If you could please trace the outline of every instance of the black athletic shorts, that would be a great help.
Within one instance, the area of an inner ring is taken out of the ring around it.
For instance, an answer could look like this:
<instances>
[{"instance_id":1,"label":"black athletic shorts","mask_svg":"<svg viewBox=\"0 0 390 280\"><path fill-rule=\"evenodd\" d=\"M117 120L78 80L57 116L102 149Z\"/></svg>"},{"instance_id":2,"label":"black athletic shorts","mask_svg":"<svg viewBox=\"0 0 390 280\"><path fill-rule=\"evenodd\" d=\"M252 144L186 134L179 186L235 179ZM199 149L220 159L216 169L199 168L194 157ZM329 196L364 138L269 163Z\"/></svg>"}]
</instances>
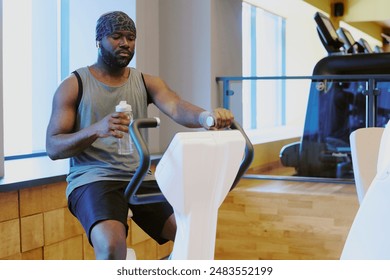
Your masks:
<instances>
[{"instance_id":1,"label":"black athletic shorts","mask_svg":"<svg viewBox=\"0 0 390 280\"><path fill-rule=\"evenodd\" d=\"M133 214L132 218L135 223L141 228L151 237L160 244L163 244L169 240L161 238L161 232L166 221L173 212L171 205L166 202L141 205L131 205L125 200L124 191L129 182L117 181L100 181L84 185L73 190L68 198L68 207L71 212L81 223L88 237L90 244L92 245L90 237L91 230L99 221L108 220L116 220L122 222L126 229L126 236L128 233L128 226L127 222L128 216L128 209L130 208ZM139 193L146 192L149 190L155 191L158 187L156 181L145 181L140 186Z\"/></svg>"}]
</instances>

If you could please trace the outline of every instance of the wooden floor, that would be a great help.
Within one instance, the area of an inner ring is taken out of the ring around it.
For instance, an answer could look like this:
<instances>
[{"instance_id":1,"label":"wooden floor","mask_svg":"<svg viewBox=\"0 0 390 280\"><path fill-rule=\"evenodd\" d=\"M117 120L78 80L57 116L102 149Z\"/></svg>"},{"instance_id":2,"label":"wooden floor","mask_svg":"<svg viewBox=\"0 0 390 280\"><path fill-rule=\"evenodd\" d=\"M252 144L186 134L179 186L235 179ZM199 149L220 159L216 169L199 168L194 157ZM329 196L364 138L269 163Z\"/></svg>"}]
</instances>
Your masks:
<instances>
[{"instance_id":1,"label":"wooden floor","mask_svg":"<svg viewBox=\"0 0 390 280\"><path fill-rule=\"evenodd\" d=\"M238 185L228 196L220 208L218 222L215 259L236 259L297 260L330 260L339 259L349 230L358 208L358 202L354 184L327 183L272 180L242 179Z\"/></svg>"}]
</instances>

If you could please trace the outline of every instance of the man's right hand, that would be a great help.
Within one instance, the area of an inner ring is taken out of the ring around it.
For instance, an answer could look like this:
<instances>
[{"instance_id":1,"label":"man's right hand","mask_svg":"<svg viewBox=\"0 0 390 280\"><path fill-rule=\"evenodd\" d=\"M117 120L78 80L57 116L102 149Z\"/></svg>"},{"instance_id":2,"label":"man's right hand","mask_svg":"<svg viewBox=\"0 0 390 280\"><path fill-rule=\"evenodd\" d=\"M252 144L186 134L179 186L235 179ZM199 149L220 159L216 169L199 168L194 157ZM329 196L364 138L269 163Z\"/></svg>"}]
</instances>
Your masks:
<instances>
[{"instance_id":1,"label":"man's right hand","mask_svg":"<svg viewBox=\"0 0 390 280\"><path fill-rule=\"evenodd\" d=\"M94 124L97 132L97 136L101 138L103 138L111 136L118 138L122 138L123 134L120 132L124 132L128 133L129 132L129 128L130 120L127 114L125 113L119 112L121 113L112 113L108 115L100 121Z\"/></svg>"}]
</instances>

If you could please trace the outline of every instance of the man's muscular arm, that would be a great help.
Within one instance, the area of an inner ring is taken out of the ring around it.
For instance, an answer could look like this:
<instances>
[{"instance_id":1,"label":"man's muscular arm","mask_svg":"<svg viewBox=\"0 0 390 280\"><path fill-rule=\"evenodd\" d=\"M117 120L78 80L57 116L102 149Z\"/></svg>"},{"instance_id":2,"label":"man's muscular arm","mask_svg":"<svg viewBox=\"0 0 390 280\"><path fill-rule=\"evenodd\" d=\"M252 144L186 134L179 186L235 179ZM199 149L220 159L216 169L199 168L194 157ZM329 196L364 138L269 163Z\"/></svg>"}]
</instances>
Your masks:
<instances>
[{"instance_id":1,"label":"man's muscular arm","mask_svg":"<svg viewBox=\"0 0 390 280\"><path fill-rule=\"evenodd\" d=\"M122 137L117 131L128 131L129 120L125 114L121 113L115 113L108 115L98 122L77 132L73 131L75 123L77 111L76 105L78 96L78 85L77 80L73 74L63 81L58 88L53 99L52 112L47 130L46 139L46 149L49 157L54 160L66 158L74 156L78 154L91 145L94 141L100 137Z\"/></svg>"}]
</instances>

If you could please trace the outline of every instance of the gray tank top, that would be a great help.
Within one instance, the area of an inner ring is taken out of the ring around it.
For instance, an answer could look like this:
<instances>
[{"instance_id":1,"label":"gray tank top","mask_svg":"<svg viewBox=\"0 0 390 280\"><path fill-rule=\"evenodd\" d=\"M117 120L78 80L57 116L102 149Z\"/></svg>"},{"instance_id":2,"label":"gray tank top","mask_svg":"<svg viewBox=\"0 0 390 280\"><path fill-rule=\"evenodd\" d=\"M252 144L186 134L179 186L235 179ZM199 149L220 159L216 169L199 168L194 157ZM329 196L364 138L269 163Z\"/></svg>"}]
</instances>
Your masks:
<instances>
[{"instance_id":1,"label":"gray tank top","mask_svg":"<svg viewBox=\"0 0 390 280\"><path fill-rule=\"evenodd\" d=\"M147 93L141 72L132 67L128 79L123 85L115 87L108 86L97 80L90 72L88 66L77 70L80 76L83 87L82 97L78 106L75 130L78 131L102 119L109 114L115 112L115 107L120 101L126 100L132 107L134 119L147 117ZM76 156L70 158L70 167L67 179L68 184L66 192L67 197L76 188L85 184L97 181L106 180L129 181L134 173L139 163L139 157L136 150L130 155L118 155L117 139L113 137L98 138L92 145ZM144 180L154 179L149 173Z\"/></svg>"}]
</instances>

